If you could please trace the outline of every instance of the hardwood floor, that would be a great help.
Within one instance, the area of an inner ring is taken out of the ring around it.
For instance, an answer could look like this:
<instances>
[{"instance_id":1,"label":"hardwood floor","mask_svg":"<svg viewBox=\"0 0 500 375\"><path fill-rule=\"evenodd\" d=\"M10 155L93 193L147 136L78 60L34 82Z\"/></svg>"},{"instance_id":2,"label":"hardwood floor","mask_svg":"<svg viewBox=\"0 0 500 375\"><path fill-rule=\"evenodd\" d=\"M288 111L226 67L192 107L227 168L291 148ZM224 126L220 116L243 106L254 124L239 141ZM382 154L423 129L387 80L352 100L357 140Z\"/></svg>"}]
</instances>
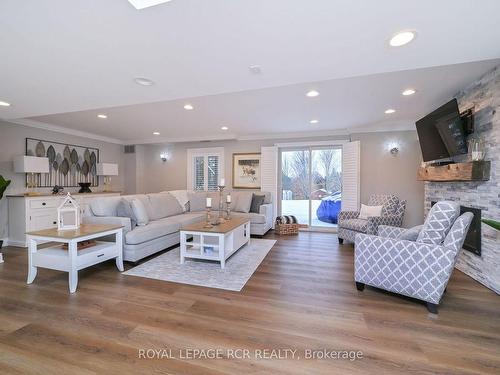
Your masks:
<instances>
[{"instance_id":1,"label":"hardwood floor","mask_svg":"<svg viewBox=\"0 0 500 375\"><path fill-rule=\"evenodd\" d=\"M270 233L266 237L279 240L240 293L121 275L111 261L80 272L78 291L72 295L68 294L67 274L39 268L38 277L32 285L26 285L27 265L26 251L18 248L4 248L5 263L0 265L0 374L256 374L399 374L403 373L444 374L500 374L500 297L456 269L437 315L428 314L424 304L367 287L363 292L356 291L353 278L353 250L351 245L339 245L333 234L304 232L294 237L276 237ZM198 359L180 358L179 353L188 354L187 349L210 349L249 349L250 359ZM364 358L355 360L304 359L306 349L362 351ZM297 349L295 359L260 359L254 357L265 349ZM139 355L142 349L155 349L164 356L169 348L175 358L143 359Z\"/></svg>"}]
</instances>

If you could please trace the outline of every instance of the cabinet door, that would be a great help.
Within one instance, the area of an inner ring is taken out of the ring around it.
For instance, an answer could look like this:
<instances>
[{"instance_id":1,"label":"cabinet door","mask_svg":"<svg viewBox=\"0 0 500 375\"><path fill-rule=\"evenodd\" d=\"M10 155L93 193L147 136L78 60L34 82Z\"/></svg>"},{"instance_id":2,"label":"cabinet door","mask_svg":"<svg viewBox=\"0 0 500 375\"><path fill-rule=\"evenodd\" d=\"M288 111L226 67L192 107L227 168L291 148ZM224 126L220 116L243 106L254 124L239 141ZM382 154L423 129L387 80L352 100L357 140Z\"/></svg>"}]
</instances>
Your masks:
<instances>
[{"instance_id":1,"label":"cabinet door","mask_svg":"<svg viewBox=\"0 0 500 375\"><path fill-rule=\"evenodd\" d=\"M29 231L34 231L53 228L57 226L57 210L51 209L53 210L33 210L30 214L30 221L29 219L30 226Z\"/></svg>"}]
</instances>

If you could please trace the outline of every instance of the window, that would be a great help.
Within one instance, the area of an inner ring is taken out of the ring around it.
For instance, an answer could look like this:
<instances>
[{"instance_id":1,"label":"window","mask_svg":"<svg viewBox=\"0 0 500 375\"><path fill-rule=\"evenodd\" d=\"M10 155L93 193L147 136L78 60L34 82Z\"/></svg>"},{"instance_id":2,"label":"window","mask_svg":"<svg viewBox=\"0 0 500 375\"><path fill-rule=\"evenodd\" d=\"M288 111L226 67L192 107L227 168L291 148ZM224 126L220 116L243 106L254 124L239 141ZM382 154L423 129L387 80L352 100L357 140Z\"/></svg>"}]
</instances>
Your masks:
<instances>
[{"instance_id":1,"label":"window","mask_svg":"<svg viewBox=\"0 0 500 375\"><path fill-rule=\"evenodd\" d=\"M187 149L187 156L188 163L187 168L187 184L188 188L197 191L217 191L219 182L224 170L224 148L207 148L205 149Z\"/></svg>"}]
</instances>

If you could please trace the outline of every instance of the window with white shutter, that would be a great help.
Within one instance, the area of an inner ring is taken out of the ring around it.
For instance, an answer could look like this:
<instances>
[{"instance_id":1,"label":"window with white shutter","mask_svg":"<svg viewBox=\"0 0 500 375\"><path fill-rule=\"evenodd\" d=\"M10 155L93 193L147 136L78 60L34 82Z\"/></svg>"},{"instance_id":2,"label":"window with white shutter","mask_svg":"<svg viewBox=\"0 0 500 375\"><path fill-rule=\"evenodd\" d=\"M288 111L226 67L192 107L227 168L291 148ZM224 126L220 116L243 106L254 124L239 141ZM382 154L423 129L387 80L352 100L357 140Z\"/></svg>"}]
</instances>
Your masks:
<instances>
[{"instance_id":1,"label":"window with white shutter","mask_svg":"<svg viewBox=\"0 0 500 375\"><path fill-rule=\"evenodd\" d=\"M218 148L194 149L187 149L187 189L198 191L217 191L220 180L223 176L224 166L224 148Z\"/></svg>"}]
</instances>

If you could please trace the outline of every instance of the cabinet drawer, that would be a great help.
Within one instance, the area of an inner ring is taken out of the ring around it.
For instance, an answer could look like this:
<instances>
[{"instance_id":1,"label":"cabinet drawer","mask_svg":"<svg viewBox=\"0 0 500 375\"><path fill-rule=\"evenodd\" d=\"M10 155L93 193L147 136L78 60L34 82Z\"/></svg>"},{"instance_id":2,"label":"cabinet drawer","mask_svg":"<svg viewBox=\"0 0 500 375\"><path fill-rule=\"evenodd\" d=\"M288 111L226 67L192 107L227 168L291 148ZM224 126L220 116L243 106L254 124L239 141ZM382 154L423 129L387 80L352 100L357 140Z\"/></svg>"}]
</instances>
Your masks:
<instances>
[{"instance_id":1,"label":"cabinet drawer","mask_svg":"<svg viewBox=\"0 0 500 375\"><path fill-rule=\"evenodd\" d=\"M36 200L30 200L30 209L38 209L57 208L59 205L59 199L38 199Z\"/></svg>"}]
</instances>

